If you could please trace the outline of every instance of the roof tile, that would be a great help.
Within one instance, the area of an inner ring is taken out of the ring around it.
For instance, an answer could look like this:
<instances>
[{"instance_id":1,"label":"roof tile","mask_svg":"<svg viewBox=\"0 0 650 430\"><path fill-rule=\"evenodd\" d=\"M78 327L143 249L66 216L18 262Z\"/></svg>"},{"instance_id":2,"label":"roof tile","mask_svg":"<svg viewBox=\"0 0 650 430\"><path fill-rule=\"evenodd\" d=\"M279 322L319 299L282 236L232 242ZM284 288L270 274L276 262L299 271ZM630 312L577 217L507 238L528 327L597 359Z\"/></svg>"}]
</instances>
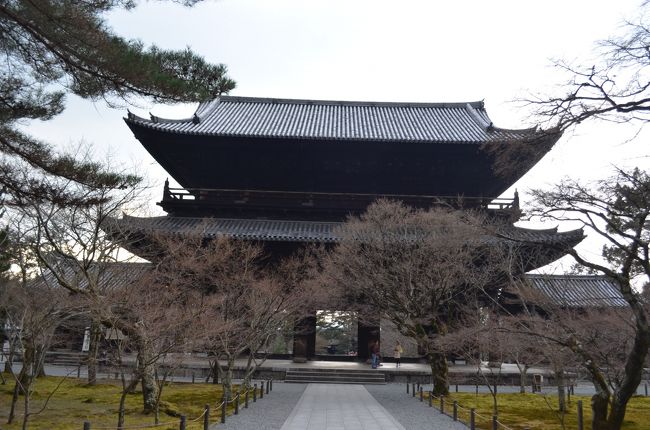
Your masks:
<instances>
[{"instance_id":1,"label":"roof tile","mask_svg":"<svg viewBox=\"0 0 650 430\"><path fill-rule=\"evenodd\" d=\"M464 103L385 103L273 99L223 96L217 99L200 104L194 116L185 120L145 119L129 114L127 123L167 132L198 135L335 140L359 140L458 143L481 143L493 141L522 140L533 138L539 134L532 129L520 130L510 130L493 127L482 102Z\"/></svg>"}]
</instances>

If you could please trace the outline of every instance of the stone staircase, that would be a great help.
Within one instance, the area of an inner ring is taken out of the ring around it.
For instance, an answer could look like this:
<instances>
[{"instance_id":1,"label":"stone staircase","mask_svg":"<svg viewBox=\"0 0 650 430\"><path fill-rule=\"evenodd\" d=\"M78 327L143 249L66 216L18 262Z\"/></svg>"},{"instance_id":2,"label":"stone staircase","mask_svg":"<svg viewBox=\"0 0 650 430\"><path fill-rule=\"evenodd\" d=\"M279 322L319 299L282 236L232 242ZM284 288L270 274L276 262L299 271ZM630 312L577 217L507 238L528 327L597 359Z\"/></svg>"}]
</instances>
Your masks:
<instances>
[{"instance_id":1,"label":"stone staircase","mask_svg":"<svg viewBox=\"0 0 650 430\"><path fill-rule=\"evenodd\" d=\"M87 359L87 354L78 352L56 350L46 352L45 361L46 363L54 365L72 367L76 367L81 365L85 363Z\"/></svg>"},{"instance_id":2,"label":"stone staircase","mask_svg":"<svg viewBox=\"0 0 650 430\"><path fill-rule=\"evenodd\" d=\"M295 368L286 370L285 383L321 383L344 384L386 384L384 373L373 370L355 370L333 369L313 369Z\"/></svg>"}]
</instances>

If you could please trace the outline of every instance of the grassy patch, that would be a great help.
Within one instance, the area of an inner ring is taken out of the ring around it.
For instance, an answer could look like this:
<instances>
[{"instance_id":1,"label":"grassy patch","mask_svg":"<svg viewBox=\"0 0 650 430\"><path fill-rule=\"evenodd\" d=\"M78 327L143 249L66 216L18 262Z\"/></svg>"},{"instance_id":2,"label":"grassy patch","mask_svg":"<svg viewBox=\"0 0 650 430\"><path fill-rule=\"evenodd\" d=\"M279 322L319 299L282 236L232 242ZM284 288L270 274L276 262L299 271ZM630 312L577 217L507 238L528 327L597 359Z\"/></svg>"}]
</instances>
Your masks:
<instances>
[{"instance_id":1,"label":"grassy patch","mask_svg":"<svg viewBox=\"0 0 650 430\"><path fill-rule=\"evenodd\" d=\"M507 426L518 430L526 428L550 430L561 430L562 426L558 412L557 396L526 393L527 394L498 394L499 421ZM475 408L478 415L476 419L476 427L482 429L491 429L492 406L493 402L491 394L452 393L449 397L445 398L445 412L451 415L453 401L456 400L463 409L459 408L459 419L467 423L469 419L469 408ZM650 430L650 397L636 396L629 402L623 429ZM577 429L577 401L581 399L583 403L584 425L585 430L591 428L590 396L571 396L571 401L568 405L570 410L564 415L564 424L566 429ZM439 401L434 399L434 407L439 407ZM429 399L425 394L426 402Z\"/></svg>"},{"instance_id":2,"label":"grassy patch","mask_svg":"<svg viewBox=\"0 0 650 430\"><path fill-rule=\"evenodd\" d=\"M118 407L121 390L119 382L101 380L97 386L87 386L83 380L68 378L61 385L51 398L45 410L41 413L30 417L30 430L82 430L84 421L91 422L92 428L116 426ZM202 414L206 403L212 407L211 423L219 420L219 411L214 410L216 403L222 396L221 385L173 383L164 388L162 397L160 421L173 423L168 426L155 427L159 429L178 429L178 416L182 414L190 420ZM21 428L23 409L22 396L17 406L16 419L12 425L5 424L8 416L14 380L7 374L8 383L0 386L0 430L12 430ZM142 414L142 393L138 391L127 396L125 426L150 425L154 423L154 416ZM56 388L62 378L58 377L45 377L37 380L30 410L35 411L40 410L49 394ZM187 429L203 428L195 424ZM233 405L228 412L232 413Z\"/></svg>"}]
</instances>

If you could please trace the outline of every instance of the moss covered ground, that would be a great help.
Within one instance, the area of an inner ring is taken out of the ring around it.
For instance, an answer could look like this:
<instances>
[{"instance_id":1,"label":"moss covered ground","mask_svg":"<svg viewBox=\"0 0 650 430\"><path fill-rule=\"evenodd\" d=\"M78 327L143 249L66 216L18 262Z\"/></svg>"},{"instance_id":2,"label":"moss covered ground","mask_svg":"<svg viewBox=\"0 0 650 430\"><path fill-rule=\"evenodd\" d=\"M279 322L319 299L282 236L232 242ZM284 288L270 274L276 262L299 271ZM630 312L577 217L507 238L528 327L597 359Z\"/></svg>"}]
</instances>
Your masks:
<instances>
[{"instance_id":1,"label":"moss covered ground","mask_svg":"<svg viewBox=\"0 0 650 430\"><path fill-rule=\"evenodd\" d=\"M556 396L527 393L525 394L513 393L515 394L498 394L498 405L499 409L498 420L510 428L519 430L525 428L551 430L562 430L561 417L558 413L558 402ZM463 408L459 408L459 419L467 423L469 419L469 408L475 408L478 415L476 419L476 427L482 429L491 429L492 405L492 398L491 394L457 393L452 393L445 400L446 413L451 414L453 401L456 400ZM631 430L650 430L650 397L643 397L637 396L632 399L628 405L625 422L623 428ZM568 405L570 410L563 416L565 429L577 429L577 401L582 399L585 429L591 428L590 396L571 396L571 400ZM433 405L439 408L439 400L435 399Z\"/></svg>"},{"instance_id":2,"label":"moss covered ground","mask_svg":"<svg viewBox=\"0 0 650 430\"><path fill-rule=\"evenodd\" d=\"M115 428L121 390L119 382L102 380L95 386L89 386L82 380L68 378L56 389L62 378L58 377L46 377L37 379L30 409L35 412L41 409L47 397L56 390L43 412L30 418L30 430L82 430L84 421L90 421L93 430L103 427ZM155 427L159 429L179 429L179 415L185 415L189 421L203 413L205 404L211 404L212 410L222 396L221 385L201 384L171 383L164 388L162 397L160 419L161 423L170 422L167 426ZM0 430L12 430L21 428L23 408L21 396L17 409L17 417L12 425L6 425L11 399L13 381L9 375L5 374L8 383L0 386ZM125 427L129 427L155 424L153 414L142 414L142 398L140 390L127 395ZM188 423L188 430L203 428L200 420L195 423ZM211 422L216 422L220 419L218 412L213 410ZM228 412L232 413L232 405Z\"/></svg>"}]
</instances>

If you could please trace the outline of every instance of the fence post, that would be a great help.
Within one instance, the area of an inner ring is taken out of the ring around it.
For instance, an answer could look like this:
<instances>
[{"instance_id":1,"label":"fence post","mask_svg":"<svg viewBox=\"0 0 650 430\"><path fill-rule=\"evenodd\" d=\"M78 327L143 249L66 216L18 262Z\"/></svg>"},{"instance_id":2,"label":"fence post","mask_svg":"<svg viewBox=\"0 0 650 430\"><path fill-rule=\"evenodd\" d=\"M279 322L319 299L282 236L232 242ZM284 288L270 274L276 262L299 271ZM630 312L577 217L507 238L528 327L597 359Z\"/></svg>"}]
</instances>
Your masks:
<instances>
[{"instance_id":1,"label":"fence post","mask_svg":"<svg viewBox=\"0 0 650 430\"><path fill-rule=\"evenodd\" d=\"M492 418L492 430L498 430L498 419L497 415L493 415Z\"/></svg>"},{"instance_id":2,"label":"fence post","mask_svg":"<svg viewBox=\"0 0 650 430\"><path fill-rule=\"evenodd\" d=\"M470 411L470 430L475 430L475 408L471 408Z\"/></svg>"},{"instance_id":3,"label":"fence post","mask_svg":"<svg viewBox=\"0 0 650 430\"><path fill-rule=\"evenodd\" d=\"M247 388L246 392L245 393L245 408L248 408L249 406L249 394L250 388Z\"/></svg>"},{"instance_id":4,"label":"fence post","mask_svg":"<svg viewBox=\"0 0 650 430\"><path fill-rule=\"evenodd\" d=\"M195 375L193 371L192 373L192 384L196 383L195 382Z\"/></svg>"},{"instance_id":5,"label":"fence post","mask_svg":"<svg viewBox=\"0 0 650 430\"><path fill-rule=\"evenodd\" d=\"M456 421L458 420L458 403L459 402L455 401L453 403L453 420Z\"/></svg>"},{"instance_id":6,"label":"fence post","mask_svg":"<svg viewBox=\"0 0 650 430\"><path fill-rule=\"evenodd\" d=\"M443 414L444 414L444 396L441 395L440 400L440 413Z\"/></svg>"},{"instance_id":7,"label":"fence post","mask_svg":"<svg viewBox=\"0 0 650 430\"><path fill-rule=\"evenodd\" d=\"M409 394L409 383L407 380L406 385L406 393Z\"/></svg>"},{"instance_id":8,"label":"fence post","mask_svg":"<svg viewBox=\"0 0 650 430\"><path fill-rule=\"evenodd\" d=\"M186 416L182 415L180 417L180 427L179 425L180 430L186 430Z\"/></svg>"},{"instance_id":9,"label":"fence post","mask_svg":"<svg viewBox=\"0 0 650 430\"><path fill-rule=\"evenodd\" d=\"M240 393L237 393L237 394L234 400L235 400L235 405L234 414L237 415L238 415L239 411L240 395Z\"/></svg>"},{"instance_id":10,"label":"fence post","mask_svg":"<svg viewBox=\"0 0 650 430\"><path fill-rule=\"evenodd\" d=\"M264 381L261 381L260 384L260 399L262 399L264 395Z\"/></svg>"},{"instance_id":11,"label":"fence post","mask_svg":"<svg viewBox=\"0 0 650 430\"><path fill-rule=\"evenodd\" d=\"M267 380L266 385L266 394L269 394L269 390L270 382L271 381Z\"/></svg>"},{"instance_id":12,"label":"fence post","mask_svg":"<svg viewBox=\"0 0 650 430\"><path fill-rule=\"evenodd\" d=\"M83 424L83 430L91 430L91 426L90 422L86 421Z\"/></svg>"},{"instance_id":13,"label":"fence post","mask_svg":"<svg viewBox=\"0 0 650 430\"><path fill-rule=\"evenodd\" d=\"M253 402L256 402L257 398L257 383L254 383L253 398Z\"/></svg>"},{"instance_id":14,"label":"fence post","mask_svg":"<svg viewBox=\"0 0 650 430\"><path fill-rule=\"evenodd\" d=\"M209 430L210 412L210 406L211 405L207 404L205 406L205 411L203 423L203 430Z\"/></svg>"},{"instance_id":15,"label":"fence post","mask_svg":"<svg viewBox=\"0 0 650 430\"><path fill-rule=\"evenodd\" d=\"M478 394L478 390L479 392L478 385L479 384L477 384L475 390L477 396Z\"/></svg>"},{"instance_id":16,"label":"fence post","mask_svg":"<svg viewBox=\"0 0 650 430\"><path fill-rule=\"evenodd\" d=\"M432 407L433 406L432 402L433 404L433 391L429 391L429 407Z\"/></svg>"},{"instance_id":17,"label":"fence post","mask_svg":"<svg viewBox=\"0 0 650 430\"><path fill-rule=\"evenodd\" d=\"M423 387L420 387L419 391L420 397L420 402L423 402Z\"/></svg>"},{"instance_id":18,"label":"fence post","mask_svg":"<svg viewBox=\"0 0 650 430\"><path fill-rule=\"evenodd\" d=\"M226 411L228 399L227 396L224 396L224 399L221 406L221 423L225 423L226 421Z\"/></svg>"},{"instance_id":19,"label":"fence post","mask_svg":"<svg viewBox=\"0 0 650 430\"><path fill-rule=\"evenodd\" d=\"M577 414L578 426L578 430L583 430L584 423L583 416L583 407L582 400L578 400L577 405Z\"/></svg>"},{"instance_id":20,"label":"fence post","mask_svg":"<svg viewBox=\"0 0 650 430\"><path fill-rule=\"evenodd\" d=\"M455 384L455 392L458 393L459 391L459 389L458 384Z\"/></svg>"}]
</instances>

